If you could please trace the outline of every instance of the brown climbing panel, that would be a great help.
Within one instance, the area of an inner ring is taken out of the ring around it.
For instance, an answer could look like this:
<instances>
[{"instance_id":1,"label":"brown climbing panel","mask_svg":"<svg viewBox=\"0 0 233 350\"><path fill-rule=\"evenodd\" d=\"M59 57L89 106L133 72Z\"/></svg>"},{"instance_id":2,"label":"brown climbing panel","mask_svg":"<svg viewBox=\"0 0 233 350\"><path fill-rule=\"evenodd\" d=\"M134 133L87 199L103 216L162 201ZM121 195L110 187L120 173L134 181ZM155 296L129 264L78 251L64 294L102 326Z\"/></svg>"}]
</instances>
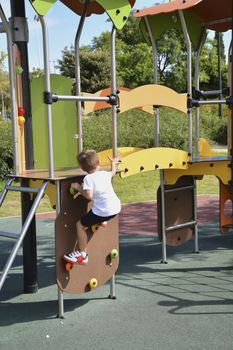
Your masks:
<instances>
[{"instance_id":1,"label":"brown climbing panel","mask_svg":"<svg viewBox=\"0 0 233 350\"><path fill-rule=\"evenodd\" d=\"M193 189L182 189L178 191L169 192L165 192L165 223L166 227L173 226L189 222L194 220L194 194ZM170 231L166 233L166 244L172 246L176 246L181 245L192 238L194 231L194 227L187 227ZM179 179L175 185L165 185L165 189L174 189L178 187L189 186L193 186L193 178L188 176L184 176ZM161 212L161 191L159 187L157 194L157 200L158 222L158 230L159 238L162 242Z\"/></svg>"},{"instance_id":2,"label":"brown climbing panel","mask_svg":"<svg viewBox=\"0 0 233 350\"><path fill-rule=\"evenodd\" d=\"M230 190L230 186L223 184L220 180L220 199L219 204L220 206L219 210L220 216L220 227L221 233L226 233L229 229L233 227L233 195L231 191ZM225 210L226 208L226 204L229 200L230 208L231 206L230 212Z\"/></svg>"},{"instance_id":3,"label":"brown climbing panel","mask_svg":"<svg viewBox=\"0 0 233 350\"><path fill-rule=\"evenodd\" d=\"M73 250L76 239L76 223L90 208L90 203L80 195L75 200L69 192L71 183L76 182L82 183L83 175L78 177L61 180L61 208L55 223L56 259L56 271L58 288L68 293L83 293L91 290L89 283L94 278L96 279L99 287L109 280L117 270L119 262L119 257L112 259L110 254L113 249L119 250L119 241L118 218L116 217L108 222L107 227L99 227L95 234L88 230L89 240L87 247L87 251L89 259L87 266L74 265L68 273L65 268L66 263L62 258L64 254Z\"/></svg>"}]
</instances>

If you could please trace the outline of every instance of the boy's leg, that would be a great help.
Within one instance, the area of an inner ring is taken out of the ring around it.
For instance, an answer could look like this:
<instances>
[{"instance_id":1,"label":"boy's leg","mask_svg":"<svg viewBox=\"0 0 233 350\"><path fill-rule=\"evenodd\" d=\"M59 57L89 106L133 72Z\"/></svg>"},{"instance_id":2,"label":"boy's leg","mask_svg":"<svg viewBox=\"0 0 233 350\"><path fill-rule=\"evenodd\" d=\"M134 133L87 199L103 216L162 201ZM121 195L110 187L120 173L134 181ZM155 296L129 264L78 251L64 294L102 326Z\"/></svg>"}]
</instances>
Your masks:
<instances>
[{"instance_id":1,"label":"boy's leg","mask_svg":"<svg viewBox=\"0 0 233 350\"><path fill-rule=\"evenodd\" d=\"M81 221L79 221L76 223L77 237L78 243L78 247L80 251L86 251L86 248L88 240L86 229L81 223Z\"/></svg>"}]
</instances>

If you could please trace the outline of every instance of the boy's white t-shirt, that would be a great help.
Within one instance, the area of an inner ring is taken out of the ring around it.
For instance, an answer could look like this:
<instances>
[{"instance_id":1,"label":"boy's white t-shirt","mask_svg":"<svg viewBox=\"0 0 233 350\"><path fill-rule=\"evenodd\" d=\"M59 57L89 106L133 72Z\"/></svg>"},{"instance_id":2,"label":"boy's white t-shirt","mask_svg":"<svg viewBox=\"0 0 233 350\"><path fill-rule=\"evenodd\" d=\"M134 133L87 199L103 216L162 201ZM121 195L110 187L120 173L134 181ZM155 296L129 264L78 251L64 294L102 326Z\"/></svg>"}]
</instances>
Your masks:
<instances>
[{"instance_id":1,"label":"boy's white t-shirt","mask_svg":"<svg viewBox=\"0 0 233 350\"><path fill-rule=\"evenodd\" d=\"M96 172L86 175L83 182L83 190L93 190L93 205L92 210L94 214L100 216L105 217L117 214L120 212L121 208L120 200L119 199L114 191L112 184L112 173L108 171L96 171Z\"/></svg>"}]
</instances>

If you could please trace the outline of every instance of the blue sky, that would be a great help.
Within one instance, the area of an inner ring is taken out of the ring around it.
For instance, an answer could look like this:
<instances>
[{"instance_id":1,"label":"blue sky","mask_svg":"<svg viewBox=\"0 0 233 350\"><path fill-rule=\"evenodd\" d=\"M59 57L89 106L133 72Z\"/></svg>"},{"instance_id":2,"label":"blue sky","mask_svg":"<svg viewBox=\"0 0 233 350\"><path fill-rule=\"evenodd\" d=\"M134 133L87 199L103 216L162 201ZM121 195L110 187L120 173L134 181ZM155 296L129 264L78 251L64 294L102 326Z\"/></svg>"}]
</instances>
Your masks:
<instances>
[{"instance_id":1,"label":"blue sky","mask_svg":"<svg viewBox=\"0 0 233 350\"><path fill-rule=\"evenodd\" d=\"M53 6L45 17L46 22L48 26L49 38L49 46L50 64L51 72L54 72L54 64L61 56L61 52L65 46L69 46L74 43L76 33L80 17L75 14L63 4L59 0L58 2ZM43 67L43 54L42 49L41 26L35 19L36 13L30 4L28 0L25 0L26 11L26 15L28 19L29 29L29 62L30 68L35 67ZM107 15L103 14L104 15L93 15L86 19L86 21L81 39L81 44L90 44L93 37L98 36L104 31L111 30L111 23L107 22ZM159 2L167 2L162 0L136 0L134 8L141 9L139 8L148 7ZM1 4L8 19L10 16L10 0L1 0ZM0 51L6 51L6 38L4 34L0 34ZM230 39L230 31L224 35L225 41L225 46L228 47Z\"/></svg>"}]
</instances>

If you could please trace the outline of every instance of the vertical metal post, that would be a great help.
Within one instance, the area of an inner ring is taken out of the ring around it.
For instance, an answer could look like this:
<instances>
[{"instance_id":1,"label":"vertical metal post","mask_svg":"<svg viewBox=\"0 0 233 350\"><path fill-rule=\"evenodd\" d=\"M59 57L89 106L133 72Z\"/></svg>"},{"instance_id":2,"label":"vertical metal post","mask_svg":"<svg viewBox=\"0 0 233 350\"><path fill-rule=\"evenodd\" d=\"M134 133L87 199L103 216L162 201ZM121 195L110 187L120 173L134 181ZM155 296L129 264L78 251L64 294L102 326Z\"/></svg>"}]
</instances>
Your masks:
<instances>
[{"instance_id":1,"label":"vertical metal post","mask_svg":"<svg viewBox=\"0 0 233 350\"><path fill-rule=\"evenodd\" d=\"M14 84L13 62L12 43L12 39L11 28L6 18L3 10L1 4L0 6L0 15L4 28L6 32L7 39L8 61L9 70L10 90L11 111L12 119L13 142L14 164L14 172L17 176L19 173L19 160L18 141L17 124L16 103L16 94Z\"/></svg>"},{"instance_id":2,"label":"vertical metal post","mask_svg":"<svg viewBox=\"0 0 233 350\"><path fill-rule=\"evenodd\" d=\"M207 33L206 28L204 28L203 31L200 43L196 52L195 63L195 87L198 91L200 88L200 82L199 77L200 79L200 56L204 43L206 39ZM195 154L197 158L199 155L199 140L200 136L199 131L199 119L200 111L199 107L196 107L195 112L195 127L196 131L195 136Z\"/></svg>"},{"instance_id":3,"label":"vertical metal post","mask_svg":"<svg viewBox=\"0 0 233 350\"><path fill-rule=\"evenodd\" d=\"M187 50L187 92L189 97L192 97L192 48L190 39L187 28L186 23L183 12L179 10L179 15L186 44ZM188 128L189 132L188 143L188 151L192 157L192 138L193 134L192 125L192 110L190 107L187 112L188 114Z\"/></svg>"},{"instance_id":4,"label":"vertical metal post","mask_svg":"<svg viewBox=\"0 0 233 350\"><path fill-rule=\"evenodd\" d=\"M111 89L112 94L116 94L117 93L116 84L116 54L115 50L116 32L116 28L113 26L111 33ZM117 157L117 110L117 106L113 105L112 108L112 147L113 157Z\"/></svg>"},{"instance_id":5,"label":"vertical metal post","mask_svg":"<svg viewBox=\"0 0 233 350\"><path fill-rule=\"evenodd\" d=\"M196 185L196 181L194 177L194 185L193 189L194 193L193 195L194 201L193 205L194 207L194 214L193 212L194 217L193 218L196 223L194 227L194 253L198 253L199 252L198 241L198 234L197 217L197 195L196 190L197 192Z\"/></svg>"},{"instance_id":6,"label":"vertical metal post","mask_svg":"<svg viewBox=\"0 0 233 350\"><path fill-rule=\"evenodd\" d=\"M161 200L161 221L162 239L162 259L161 263L167 263L166 250L166 225L165 206L165 200L164 181L164 171L162 170L160 170L160 182Z\"/></svg>"},{"instance_id":7,"label":"vertical metal post","mask_svg":"<svg viewBox=\"0 0 233 350\"><path fill-rule=\"evenodd\" d=\"M64 318L64 297L63 292L58 286L58 317L60 318ZM57 217L60 212L61 208L61 195L60 182L58 179L56 182L56 215ZM56 232L55 233L56 235Z\"/></svg>"},{"instance_id":8,"label":"vertical metal post","mask_svg":"<svg viewBox=\"0 0 233 350\"><path fill-rule=\"evenodd\" d=\"M44 68L44 87L46 92L51 92L50 75L49 65L48 38L48 34L46 22L42 16L37 17L39 18L42 28L43 46ZM48 152L49 174L50 178L54 178L54 156L53 145L52 124L52 115L51 106L50 104L46 104L46 109L47 131Z\"/></svg>"},{"instance_id":9,"label":"vertical metal post","mask_svg":"<svg viewBox=\"0 0 233 350\"><path fill-rule=\"evenodd\" d=\"M88 8L90 1L86 0L83 9L79 24L76 35L75 40L75 71L76 91L76 95L79 96L81 95L81 83L80 62L80 40ZM83 143L82 122L82 110L81 101L77 101L76 103L77 111L77 125L78 133L77 131L78 137L78 150L77 154L83 150Z\"/></svg>"},{"instance_id":10,"label":"vertical metal post","mask_svg":"<svg viewBox=\"0 0 233 350\"><path fill-rule=\"evenodd\" d=\"M222 82L221 65L221 54L220 37L220 32L218 32L217 35L217 45L218 51L217 49L218 53L218 76L219 86L219 90L222 91ZM222 106L223 105L219 104L219 115L221 118L222 114ZM222 100L222 93L220 93L219 96L219 100Z\"/></svg>"},{"instance_id":11,"label":"vertical metal post","mask_svg":"<svg viewBox=\"0 0 233 350\"><path fill-rule=\"evenodd\" d=\"M117 91L116 80L116 54L115 50L116 42L116 29L113 25L111 33L111 44L110 48L111 52L111 93L116 95ZM117 106L113 105L112 108L112 153L113 157L117 157L118 156L117 141ZM115 293L115 274L111 277L110 284L110 296L111 300L116 298Z\"/></svg>"},{"instance_id":12,"label":"vertical metal post","mask_svg":"<svg viewBox=\"0 0 233 350\"><path fill-rule=\"evenodd\" d=\"M157 64L158 58L157 47L154 39L152 33L147 16L144 17L147 29L151 43L152 47L153 57L153 83L156 84L157 84L158 76L158 71ZM155 128L155 144L153 144L157 147L159 147L160 141L159 119L159 109L155 107L154 108Z\"/></svg>"}]
</instances>

